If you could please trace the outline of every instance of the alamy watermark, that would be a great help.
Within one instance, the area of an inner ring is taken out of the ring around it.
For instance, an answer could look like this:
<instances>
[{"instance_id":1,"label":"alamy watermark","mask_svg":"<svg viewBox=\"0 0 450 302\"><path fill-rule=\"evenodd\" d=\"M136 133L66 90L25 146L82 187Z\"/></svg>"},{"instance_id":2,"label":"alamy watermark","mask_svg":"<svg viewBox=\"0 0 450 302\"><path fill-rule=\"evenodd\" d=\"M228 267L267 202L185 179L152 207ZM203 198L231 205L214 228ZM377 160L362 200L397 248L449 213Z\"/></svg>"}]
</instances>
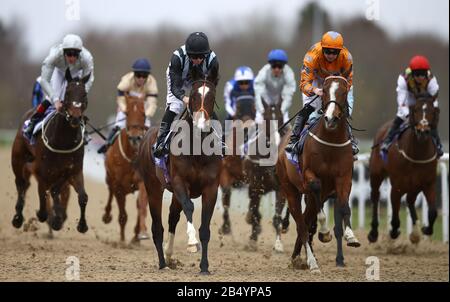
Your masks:
<instances>
[{"instance_id":1,"label":"alamy watermark","mask_svg":"<svg viewBox=\"0 0 450 302\"><path fill-rule=\"evenodd\" d=\"M65 277L67 281L79 281L80 279L80 262L78 257L74 256L68 256L65 263L67 266L65 272Z\"/></svg>"},{"instance_id":2,"label":"alamy watermark","mask_svg":"<svg viewBox=\"0 0 450 302\"><path fill-rule=\"evenodd\" d=\"M280 143L280 136L278 132L278 120L265 121L261 124L257 124L253 122L243 122L239 120L233 121L225 120L225 129L229 129L225 142L224 155L232 155L244 157L253 161L261 166L272 166L276 164L278 156L278 147ZM170 153L176 156L185 155L222 155L222 126L220 122L216 120L210 120L204 123L198 124L197 123L191 124L184 120L178 120L172 124L171 130L176 133L170 143Z\"/></svg>"},{"instance_id":3,"label":"alamy watermark","mask_svg":"<svg viewBox=\"0 0 450 302\"><path fill-rule=\"evenodd\" d=\"M80 0L65 0L65 19L68 21L79 21L80 19Z\"/></svg>"},{"instance_id":4,"label":"alamy watermark","mask_svg":"<svg viewBox=\"0 0 450 302\"><path fill-rule=\"evenodd\" d=\"M372 21L379 21L380 19L380 0L366 0L366 8L365 15L367 20Z\"/></svg>"},{"instance_id":5,"label":"alamy watermark","mask_svg":"<svg viewBox=\"0 0 450 302\"><path fill-rule=\"evenodd\" d=\"M366 270L366 280L371 281L379 281L380 279L380 262L378 257L374 256L370 256L366 258L365 264L368 266Z\"/></svg>"}]
</instances>

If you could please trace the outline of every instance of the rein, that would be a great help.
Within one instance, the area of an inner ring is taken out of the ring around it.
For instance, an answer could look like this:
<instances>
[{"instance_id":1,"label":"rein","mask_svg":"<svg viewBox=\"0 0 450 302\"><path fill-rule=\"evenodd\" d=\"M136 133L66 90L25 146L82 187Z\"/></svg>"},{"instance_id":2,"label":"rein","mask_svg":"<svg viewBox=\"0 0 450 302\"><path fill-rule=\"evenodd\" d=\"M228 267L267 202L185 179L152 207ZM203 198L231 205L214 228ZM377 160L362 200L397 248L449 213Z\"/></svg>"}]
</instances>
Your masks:
<instances>
[{"instance_id":1,"label":"rein","mask_svg":"<svg viewBox=\"0 0 450 302\"><path fill-rule=\"evenodd\" d=\"M42 129L41 136L44 144L46 148L55 153L63 154L67 154L72 153L76 151L81 148L84 144L84 139L85 125L83 120L82 119L80 123L81 127L81 138L79 144L74 147L74 148L66 150L62 149L57 149L51 146L49 142L48 138L46 135L46 131L48 127L48 124L55 118L57 114L62 114L58 112L56 112L50 119L50 120L43 124ZM67 119L67 111L66 113L66 121Z\"/></svg>"}]
</instances>

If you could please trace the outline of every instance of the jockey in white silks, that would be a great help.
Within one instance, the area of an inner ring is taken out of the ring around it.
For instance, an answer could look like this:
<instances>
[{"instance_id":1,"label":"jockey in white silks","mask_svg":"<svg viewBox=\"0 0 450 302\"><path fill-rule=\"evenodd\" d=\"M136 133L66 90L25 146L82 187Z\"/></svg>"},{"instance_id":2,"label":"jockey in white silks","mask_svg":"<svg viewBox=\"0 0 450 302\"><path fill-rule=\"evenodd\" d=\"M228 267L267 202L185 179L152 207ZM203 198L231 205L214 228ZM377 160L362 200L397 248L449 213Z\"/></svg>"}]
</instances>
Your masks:
<instances>
[{"instance_id":1,"label":"jockey in white silks","mask_svg":"<svg viewBox=\"0 0 450 302\"><path fill-rule=\"evenodd\" d=\"M77 77L81 78L90 75L89 79L85 85L86 92L90 92L94 79L94 65L93 58L90 52L83 46L83 42L79 36L72 34L67 34L64 38L62 43L51 48L50 52L43 62L42 66L40 84L44 93L47 97L37 106L35 112L30 119L30 122L24 132L26 135L31 136L35 126L43 117L46 110L53 104L58 111L62 106L62 102L64 98L67 82L65 78L65 73L68 68L73 78Z\"/></svg>"}]
</instances>

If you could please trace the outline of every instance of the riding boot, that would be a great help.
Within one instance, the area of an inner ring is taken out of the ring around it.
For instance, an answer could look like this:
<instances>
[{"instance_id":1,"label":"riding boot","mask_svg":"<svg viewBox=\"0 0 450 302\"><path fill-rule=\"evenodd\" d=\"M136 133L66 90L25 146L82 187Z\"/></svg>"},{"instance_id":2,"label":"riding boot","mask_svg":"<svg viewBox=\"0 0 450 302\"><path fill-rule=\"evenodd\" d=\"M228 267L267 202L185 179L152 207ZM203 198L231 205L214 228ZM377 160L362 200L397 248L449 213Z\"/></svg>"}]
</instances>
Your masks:
<instances>
[{"instance_id":1,"label":"riding boot","mask_svg":"<svg viewBox=\"0 0 450 302\"><path fill-rule=\"evenodd\" d=\"M119 126L115 126L110 132L105 142L97 151L97 153L101 154L102 153L106 153L107 149L112 145L114 138L117 132L120 131L121 128Z\"/></svg>"},{"instance_id":2,"label":"riding boot","mask_svg":"<svg viewBox=\"0 0 450 302\"><path fill-rule=\"evenodd\" d=\"M438 158L440 158L444 153L444 152L440 137L439 136L438 129L436 128L432 128L431 131L431 135L434 143L436 147L436 150Z\"/></svg>"},{"instance_id":3,"label":"riding boot","mask_svg":"<svg viewBox=\"0 0 450 302\"><path fill-rule=\"evenodd\" d=\"M51 104L48 100L44 100L41 104L39 104L34 113L31 117L28 125L25 130L24 128L24 133L27 137L31 137L33 133L34 129L36 125L43 117L45 112Z\"/></svg>"},{"instance_id":4,"label":"riding boot","mask_svg":"<svg viewBox=\"0 0 450 302\"><path fill-rule=\"evenodd\" d=\"M349 131L350 137L352 148L352 153L354 161L356 161L358 159L357 155L359 152L360 151L358 145L358 140L353 136L351 127L349 127Z\"/></svg>"},{"instance_id":5,"label":"riding boot","mask_svg":"<svg viewBox=\"0 0 450 302\"><path fill-rule=\"evenodd\" d=\"M394 138L394 137L398 130L400 126L403 122L403 119L397 116L393 122L390 129L389 130L387 136L383 142L381 147L381 151L385 153L387 153L388 149Z\"/></svg>"},{"instance_id":6,"label":"riding boot","mask_svg":"<svg viewBox=\"0 0 450 302\"><path fill-rule=\"evenodd\" d=\"M167 109L164 115L161 123L160 126L156 143L153 147L153 153L154 157L158 158L160 157L166 153L165 142L166 137L170 131L170 128L173 121L177 114Z\"/></svg>"},{"instance_id":7,"label":"riding boot","mask_svg":"<svg viewBox=\"0 0 450 302\"><path fill-rule=\"evenodd\" d=\"M297 152L297 147L301 132L303 129L310 115L314 110L313 106L307 105L309 106L304 107L302 112L300 112L297 116L295 120L293 129L290 138L289 142L285 148L285 152L292 153L294 150L296 154Z\"/></svg>"}]
</instances>

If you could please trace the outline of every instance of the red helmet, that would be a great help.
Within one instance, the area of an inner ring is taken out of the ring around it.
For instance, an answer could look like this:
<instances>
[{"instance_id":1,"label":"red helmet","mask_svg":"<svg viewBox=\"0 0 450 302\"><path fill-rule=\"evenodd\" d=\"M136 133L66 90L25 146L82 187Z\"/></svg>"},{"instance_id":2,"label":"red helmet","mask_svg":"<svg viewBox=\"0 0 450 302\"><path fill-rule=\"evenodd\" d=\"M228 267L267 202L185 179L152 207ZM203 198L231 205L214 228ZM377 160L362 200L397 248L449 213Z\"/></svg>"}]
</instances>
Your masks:
<instances>
[{"instance_id":1,"label":"red helmet","mask_svg":"<svg viewBox=\"0 0 450 302\"><path fill-rule=\"evenodd\" d=\"M428 60L427 58L423 56L417 55L418 56L414 56L410 61L409 66L411 70L428 70L430 69L430 65Z\"/></svg>"}]
</instances>

